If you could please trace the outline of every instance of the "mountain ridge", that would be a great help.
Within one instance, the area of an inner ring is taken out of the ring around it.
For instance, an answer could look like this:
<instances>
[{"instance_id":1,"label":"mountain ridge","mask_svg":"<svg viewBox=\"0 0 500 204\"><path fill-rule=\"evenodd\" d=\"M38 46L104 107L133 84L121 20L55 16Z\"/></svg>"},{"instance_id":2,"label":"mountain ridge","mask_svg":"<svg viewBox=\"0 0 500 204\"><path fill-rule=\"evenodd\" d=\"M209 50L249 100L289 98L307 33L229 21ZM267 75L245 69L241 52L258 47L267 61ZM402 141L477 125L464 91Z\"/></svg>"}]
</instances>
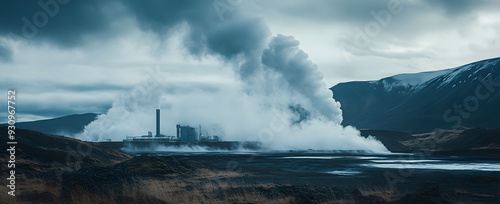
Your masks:
<instances>
[{"instance_id":1,"label":"mountain ridge","mask_svg":"<svg viewBox=\"0 0 500 204\"><path fill-rule=\"evenodd\" d=\"M343 125L351 125L361 129L382 129L418 133L429 132L436 128L449 129L463 129L469 127L494 128L500 128L500 125L493 123L500 119L500 108L494 106L500 102L500 76L500 58L494 58L471 63L459 67L435 71L410 74L401 74L372 81L360 81L340 83L331 88L335 99L341 103L344 117ZM417 83L415 79L422 79Z\"/></svg>"},{"instance_id":2,"label":"mountain ridge","mask_svg":"<svg viewBox=\"0 0 500 204\"><path fill-rule=\"evenodd\" d=\"M98 114L92 113L85 113L81 114L74 114L55 118L49 119L40 120L23 122L18 122L15 124L16 128L32 130L51 135L62 135L71 136L83 132L85 126L97 118ZM0 124L0 126L8 126L8 124Z\"/></svg>"}]
</instances>

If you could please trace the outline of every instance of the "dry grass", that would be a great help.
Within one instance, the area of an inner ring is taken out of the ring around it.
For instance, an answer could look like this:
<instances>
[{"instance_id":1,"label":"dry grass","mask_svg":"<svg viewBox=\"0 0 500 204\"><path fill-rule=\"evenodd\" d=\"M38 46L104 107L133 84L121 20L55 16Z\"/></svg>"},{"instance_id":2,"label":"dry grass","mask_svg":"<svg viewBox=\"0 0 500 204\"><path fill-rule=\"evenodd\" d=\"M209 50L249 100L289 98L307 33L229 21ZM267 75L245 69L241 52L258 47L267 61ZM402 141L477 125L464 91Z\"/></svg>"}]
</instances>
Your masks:
<instances>
[{"instance_id":1,"label":"dry grass","mask_svg":"<svg viewBox=\"0 0 500 204\"><path fill-rule=\"evenodd\" d=\"M84 204L101 203L203 203L211 204L226 203L300 203L305 201L299 199L298 195L278 194L268 193L279 187L271 183L247 184L233 181L233 178L245 176L244 174L234 172L199 169L192 177L146 178L137 178L132 182L125 182L120 188L99 194L83 189L72 189L67 199L63 200L61 184L56 182L49 183L44 180L36 178L26 178L20 174L16 184L16 199L4 193L0 196L1 203L80 203ZM362 196L345 191L347 195L335 193L332 189L316 191L320 189L313 186L302 189L303 191L320 192L324 196L321 203L361 203L360 198L367 198L371 196L382 202L399 202L406 195L395 192L386 187L368 186L361 186L357 187ZM492 197L487 195L478 194L460 189L457 189L449 194L443 195L444 199L453 203L467 203L469 196ZM50 195L53 200L47 200L47 196L41 198L40 195ZM296 186L288 185L279 186L292 189ZM25 195L24 200L20 200L20 195ZM28 193L32 197L26 197Z\"/></svg>"},{"instance_id":2,"label":"dry grass","mask_svg":"<svg viewBox=\"0 0 500 204\"><path fill-rule=\"evenodd\" d=\"M122 195L112 191L107 195L99 195L80 190L72 195L69 202L78 204L99 203L205 203L209 204L228 203L294 203L295 197L269 198L261 194L251 191L246 191L235 193L228 193L227 189L239 187L233 183L221 181L211 182L204 182L192 183L177 179L160 180L154 179L145 179L138 181L138 185L124 185Z\"/></svg>"},{"instance_id":3,"label":"dry grass","mask_svg":"<svg viewBox=\"0 0 500 204\"><path fill-rule=\"evenodd\" d=\"M391 202L396 201L398 200L398 196L396 196L395 192L390 189L386 187L380 187L368 186L364 186L362 187L358 187L359 192L360 191L363 196L369 196L371 195L376 196L381 198L386 202Z\"/></svg>"},{"instance_id":4,"label":"dry grass","mask_svg":"<svg viewBox=\"0 0 500 204\"><path fill-rule=\"evenodd\" d=\"M6 193L1 193L0 200L4 203L34 203L33 200L19 200L19 196L22 195L26 196L27 194L31 196L25 198L32 198L36 199L42 195L48 196L52 196L56 198L60 195L61 189L61 184L50 184L46 181L36 178L27 178L21 174L16 176L16 189L15 193L16 197L11 196ZM35 203L52 203L48 202L39 201Z\"/></svg>"},{"instance_id":5,"label":"dry grass","mask_svg":"<svg viewBox=\"0 0 500 204\"><path fill-rule=\"evenodd\" d=\"M470 192L464 190L458 189L456 189L455 192L456 194L463 195L471 195L485 197L493 197L493 195L482 194ZM499 196L500 194L500 193L498 194Z\"/></svg>"},{"instance_id":6,"label":"dry grass","mask_svg":"<svg viewBox=\"0 0 500 204\"><path fill-rule=\"evenodd\" d=\"M241 176L239 173L229 172L209 171L211 170L204 170L199 172L195 178L183 179L176 178L163 180L153 179L144 179L139 181L139 185L144 187L138 189L135 187L127 188L126 191L131 194L142 194L159 199L161 201L168 203L206 203L210 204L214 203L292 203L296 199L291 196L284 197L270 198L257 192L250 190L244 190L240 192L232 192L229 190L245 186L231 182L230 178ZM262 186L272 187L275 185L269 184L262 184Z\"/></svg>"},{"instance_id":7,"label":"dry grass","mask_svg":"<svg viewBox=\"0 0 500 204\"><path fill-rule=\"evenodd\" d=\"M4 193L0 197L2 203L74 203L78 204L107 203L205 203L209 204L216 203L294 203L295 198L291 196L283 197L268 197L252 190L244 190L240 192L229 191L233 188L244 187L231 181L231 178L242 176L238 173L219 171L214 171L202 169L192 178L179 177L166 179L150 178L145 178L137 179L133 182L123 184L122 189L108 192L103 194L98 194L82 189L73 189L67 200L61 200L62 187L60 183L49 185L48 182L41 179L33 178L26 179L19 177L16 187L16 193L17 199ZM26 194L39 195L43 193L53 195L55 200L51 201L42 199L38 199L38 197L26 197ZM19 194L24 194L25 200L19 200ZM273 184L262 184L262 186L273 187ZM19 182L22 180L27 182Z\"/></svg>"},{"instance_id":8,"label":"dry grass","mask_svg":"<svg viewBox=\"0 0 500 204\"><path fill-rule=\"evenodd\" d=\"M15 197L12 196L7 194L7 192L3 192L1 193L0 194L0 199L2 202L9 203L16 203L16 201ZM16 192L18 192L17 190Z\"/></svg>"}]
</instances>

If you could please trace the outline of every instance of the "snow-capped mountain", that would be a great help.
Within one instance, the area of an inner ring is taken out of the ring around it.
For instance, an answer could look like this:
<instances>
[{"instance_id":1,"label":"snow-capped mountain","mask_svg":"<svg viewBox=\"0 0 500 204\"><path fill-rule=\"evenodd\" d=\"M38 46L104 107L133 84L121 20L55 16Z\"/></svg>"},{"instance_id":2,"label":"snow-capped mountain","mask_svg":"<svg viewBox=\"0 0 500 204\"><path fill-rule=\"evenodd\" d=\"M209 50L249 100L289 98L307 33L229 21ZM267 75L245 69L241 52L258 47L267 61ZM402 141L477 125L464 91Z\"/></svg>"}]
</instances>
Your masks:
<instances>
[{"instance_id":1,"label":"snow-capped mountain","mask_svg":"<svg viewBox=\"0 0 500 204\"><path fill-rule=\"evenodd\" d=\"M342 105L344 119L343 124L355 126L361 128L395 130L411 132L421 132L430 131L436 128L450 129L472 127L491 127L500 128L500 57L477 62L454 68L437 71L408 74L401 74L375 81L341 83L331 88L335 97Z\"/></svg>"}]
</instances>

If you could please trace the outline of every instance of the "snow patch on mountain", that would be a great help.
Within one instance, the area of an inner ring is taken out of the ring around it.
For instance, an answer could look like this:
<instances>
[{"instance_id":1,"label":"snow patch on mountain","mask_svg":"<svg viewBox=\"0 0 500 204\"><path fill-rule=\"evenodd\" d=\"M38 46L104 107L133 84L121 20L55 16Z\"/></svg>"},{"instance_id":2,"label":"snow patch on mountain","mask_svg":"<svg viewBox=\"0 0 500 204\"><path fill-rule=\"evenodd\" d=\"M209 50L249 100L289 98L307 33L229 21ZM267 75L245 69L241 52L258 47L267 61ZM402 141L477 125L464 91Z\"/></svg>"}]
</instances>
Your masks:
<instances>
[{"instance_id":1,"label":"snow patch on mountain","mask_svg":"<svg viewBox=\"0 0 500 204\"><path fill-rule=\"evenodd\" d=\"M469 71L473 69L475 71L469 74L467 78L475 77L476 73L480 71L489 67L495 66L500 61L500 57L496 59L486 60L485 61L473 63L454 68L436 71L423 72L419 73L407 74L401 74L375 81L371 81L368 83L375 84L382 84L384 88L387 92L399 87L406 88L410 91L414 92L418 91L427 86L427 84L435 79L437 79L441 81L437 88L439 88L451 83L455 79L461 74L465 72ZM460 81L459 83L469 81L468 80L464 81Z\"/></svg>"},{"instance_id":2,"label":"snow patch on mountain","mask_svg":"<svg viewBox=\"0 0 500 204\"><path fill-rule=\"evenodd\" d=\"M370 83L377 84L383 84L385 90L390 91L397 87L402 87L409 88L415 91L421 89L422 85L436 78L444 75L449 73L453 71L458 68L454 68L452 69L442 70L417 73L409 74L401 74L386 78L376 81L370 81Z\"/></svg>"},{"instance_id":3,"label":"snow patch on mountain","mask_svg":"<svg viewBox=\"0 0 500 204\"><path fill-rule=\"evenodd\" d=\"M397 75L393 77L395 79L403 82L411 86L415 86L421 84L422 84L435 78L451 72L453 70L441 70L439 71L435 71L425 72L413 74L403 74Z\"/></svg>"},{"instance_id":4,"label":"snow patch on mountain","mask_svg":"<svg viewBox=\"0 0 500 204\"><path fill-rule=\"evenodd\" d=\"M491 66L495 66L499 61L500 63L500 59L495 59L497 60L492 60L488 61L482 65L482 67L477 69L473 74L474 75L480 71Z\"/></svg>"},{"instance_id":5,"label":"snow patch on mountain","mask_svg":"<svg viewBox=\"0 0 500 204\"><path fill-rule=\"evenodd\" d=\"M439 88L448 84L454 80L456 76L457 77L460 74L471 69L474 65L475 64L468 64L454 69L449 73L443 76L444 77L441 84L437 87Z\"/></svg>"},{"instance_id":6,"label":"snow patch on mountain","mask_svg":"<svg viewBox=\"0 0 500 204\"><path fill-rule=\"evenodd\" d=\"M473 73L468 75L468 79L475 75L482 70L496 65L500 60L500 59L494 59L492 60L488 60L481 63L474 63L461 66L457 68L453 71L444 76L444 78L442 82L438 87L439 88L444 86L452 82L457 77L461 74L468 71L472 70L476 70ZM478 66L482 66L480 67L478 69ZM458 82L461 83L462 81Z\"/></svg>"}]
</instances>

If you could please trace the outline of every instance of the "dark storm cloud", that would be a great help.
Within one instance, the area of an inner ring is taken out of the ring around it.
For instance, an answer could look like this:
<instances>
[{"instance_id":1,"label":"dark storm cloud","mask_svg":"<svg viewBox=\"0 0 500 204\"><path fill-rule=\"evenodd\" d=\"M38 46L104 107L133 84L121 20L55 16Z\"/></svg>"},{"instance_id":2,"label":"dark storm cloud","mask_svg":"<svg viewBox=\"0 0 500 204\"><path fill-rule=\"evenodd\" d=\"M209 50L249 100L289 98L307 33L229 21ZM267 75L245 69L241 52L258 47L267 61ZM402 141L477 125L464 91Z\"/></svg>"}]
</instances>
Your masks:
<instances>
[{"instance_id":1,"label":"dark storm cloud","mask_svg":"<svg viewBox=\"0 0 500 204\"><path fill-rule=\"evenodd\" d=\"M257 65L259 59L260 51L265 45L267 38L270 34L269 30L262 20L255 18L251 18L240 15L237 11L224 13L225 19L220 19L213 1L186 1L182 0L168 1L163 1L155 0L143 2L128 0L125 4L138 21L140 27L144 30L149 30L161 35L167 34L175 27L183 23L187 24L188 28L187 34L184 38L184 44L193 55L198 56L205 54L214 54L222 56L226 60L231 60L240 54L244 55L245 61L239 71L241 77L246 78L250 76Z\"/></svg>"},{"instance_id":2,"label":"dark storm cloud","mask_svg":"<svg viewBox=\"0 0 500 204\"><path fill-rule=\"evenodd\" d=\"M22 48L36 48L34 55L47 56L54 54L50 49L37 50L42 44L64 49L73 48L82 54L83 58L88 57L88 69L104 69L107 60L115 55L111 52L118 49L132 49L109 40L115 37L130 36L127 42L133 41L137 30L158 35L158 39L166 39L175 34L177 38L179 29L186 29L182 40L183 44L193 56L202 57L206 55L213 55L226 62L236 62L239 67L235 69L243 80L250 78L261 66L262 51L269 41L270 32L266 24L283 26L287 35L295 35L308 29L320 34L327 29L338 29L334 35L312 39L333 46L337 46L328 40L342 41L341 33L347 33L350 41L356 34L345 30L355 26L363 29L368 22L375 21L371 10L376 12L387 9L390 2L400 2L404 9L400 14L393 15L391 23L381 29L380 34L372 39L373 43L363 50L351 54L362 56L373 56L397 59L414 59L427 58L432 47L446 43L446 39L425 39L431 45L422 49L424 54L419 50L390 50L388 46L407 48L418 47L418 37L440 32L471 29L476 21L470 19L473 14L499 9L497 1L464 1L427 0L423 1L361 0L338 1L324 0L288 0L278 1L256 0L258 11L247 16L244 12L252 12L251 8L242 6L251 2L243 1L242 5L230 5L226 2L238 2L231 0L146 0L142 1L122 0L12 0L3 2L0 7L0 63L9 62L17 58L13 54L23 52ZM44 87L64 93L117 92L123 90L119 86L104 84L70 85L64 80L56 79L48 73L54 72L53 67L63 67L70 63L79 64L74 60L54 59L55 65L47 68L47 76L38 76L41 80L33 85L38 91L48 81L57 81ZM95 52L94 48L84 47L89 41L112 51L97 59L87 54ZM371 73L370 67L386 66L391 61L370 62L358 65L368 68L361 72ZM307 39L300 35L300 41L312 48L307 50L313 56L321 55ZM3 41L9 42L9 33L19 36L19 40L31 42L18 44L12 43L2 44ZM213 2L221 2L230 8L221 16ZM284 37L281 41L275 40L274 45L289 42L289 47L298 49L293 40L287 41ZM271 47L275 52L272 57L280 57L283 52L277 47ZM306 62L307 56L298 53L296 60ZM464 39L482 40L474 34L469 36L464 35ZM110 77L111 81L125 80L118 77ZM27 79L15 79L25 84ZM1 87L8 87L8 83L0 83ZM345 59L333 58L331 61L341 61ZM30 87L26 92L36 93ZM450 45L462 43L454 40ZM276 70L284 66L278 63ZM34 66L25 70L41 68ZM38 104L51 103L48 99L48 103L37 101ZM68 106L68 110L77 111ZM49 109L40 106L44 111ZM141 39L136 41L142 43Z\"/></svg>"},{"instance_id":3,"label":"dark storm cloud","mask_svg":"<svg viewBox=\"0 0 500 204\"><path fill-rule=\"evenodd\" d=\"M61 48L77 48L82 47L89 42L105 42L113 37L129 34L112 29L115 23L119 24L131 19L137 24L130 25L132 31L136 26L143 31L157 34L162 40L178 33L179 29L187 28L183 40L183 44L193 56L215 55L228 62L237 62L240 66L234 69L240 73L241 79L252 75L254 69L260 65L260 55L270 33L267 27L261 19L244 16L237 12L237 5L231 5L232 9L223 12L224 19L220 19L221 13L214 5L214 1L185 1L181 0L167 1L152 0L148 1L83 1L71 0L64 4L58 3L64 0L41 0L37 1L7 1L0 8L0 36L9 39L14 35L14 40L18 40L32 42L32 46L39 46L43 43ZM48 84L45 87L65 93L86 93L90 91L111 92L120 88L107 86L103 84L88 85ZM34 112L38 108L46 110L42 107L45 101L36 101L41 106L34 106L26 113ZM70 112L76 109L69 107L64 107ZM42 111L38 114L49 114ZM227 1L221 1L227 6ZM121 28L128 32L127 28ZM24 91L28 92L33 89Z\"/></svg>"},{"instance_id":4,"label":"dark storm cloud","mask_svg":"<svg viewBox=\"0 0 500 204\"><path fill-rule=\"evenodd\" d=\"M266 25L260 19L249 18L251 19L239 19L225 22L218 26L217 29L212 32L207 36L208 46L210 50L227 58L230 59L241 53L246 56L245 63L240 67L239 72L241 78L245 80L252 76L256 70L260 65L260 58L261 52L267 41L267 38L271 35Z\"/></svg>"},{"instance_id":5,"label":"dark storm cloud","mask_svg":"<svg viewBox=\"0 0 500 204\"><path fill-rule=\"evenodd\" d=\"M184 42L187 47L192 53L199 54L203 53L205 47L199 45L205 42L204 31L212 29L218 21L218 18L211 1L185 1L181 0L165 1L158 0L142 1L127 0L123 2L125 5L137 19L140 28L144 30L150 30L163 36L173 29L177 25L183 22L188 23L190 31Z\"/></svg>"},{"instance_id":6,"label":"dark storm cloud","mask_svg":"<svg viewBox=\"0 0 500 204\"><path fill-rule=\"evenodd\" d=\"M0 7L0 35L7 36L11 33L18 37L24 38L35 42L46 41L61 47L74 47L80 45L86 37L102 34L107 31L110 21L109 17L104 13L111 12L102 7L108 1L99 1L91 0L87 1L71 0L44 0L34 1L21 0L17 1L4 1Z\"/></svg>"},{"instance_id":7,"label":"dark storm cloud","mask_svg":"<svg viewBox=\"0 0 500 204\"><path fill-rule=\"evenodd\" d=\"M74 47L82 44L87 37L98 37L100 41L120 34L119 31L109 28L113 21L117 21L126 16L135 16L139 27L165 36L177 25L185 22L190 29L184 40L184 44L191 53L198 56L208 52L213 52L229 58L241 53L248 55L248 50L254 50L253 46L262 46L262 43L252 43L244 39L255 38L251 41L268 35L267 27L257 20L249 20L240 15L238 9L224 13L227 18L222 23L213 1L187 1L179 0L163 1L159 0L139 1L128 0L122 1L109 0L101 1L91 0L87 1L71 0L50 0L28 1L5 1L0 8L0 36L6 36L10 33L36 41L47 41L62 47ZM444 11L450 18L467 14L482 9L495 9L490 5L498 5L497 1L487 0L482 1L460 0L455 1L441 0L411 1L385 0L366 1L362 0L338 1L321 0L307 1L290 0L285 4L280 1L258 1L264 10L279 11L276 13L286 13L290 17L300 19L312 19L316 22L338 22L362 26L373 19L372 11L386 10L391 3L401 4L406 8L405 17L399 15L400 21L391 22L395 25L384 29L405 34L425 32L426 28L415 26L420 29L409 29L406 33L401 33L405 28L400 25L419 25L420 16L437 11ZM120 13L115 10L124 6L127 8L127 12ZM226 31L233 33L220 33ZM295 22L290 20L290 25Z\"/></svg>"},{"instance_id":8,"label":"dark storm cloud","mask_svg":"<svg viewBox=\"0 0 500 204\"><path fill-rule=\"evenodd\" d=\"M179 0L163 1L159 0L139 1L128 0L124 1L111 1L41 0L38 1L7 1L0 9L0 35L7 36L11 33L33 42L48 42L63 48L81 46L90 38L99 41L104 41L121 33L111 28L111 24L125 15L136 19L137 26L144 31L158 34L161 38L168 37L181 26L187 26L187 32L183 39L184 46L195 56L202 56L206 54L221 55L225 61L231 61L242 54L244 61L237 71L243 79L248 78L259 64L260 56L260 51L264 48L270 34L269 30L262 19L243 16L239 11L238 5L232 4L222 0L220 4L214 4L214 1L189 1ZM117 12L115 7L124 8L122 12ZM5 50L4 58L9 56Z\"/></svg>"}]
</instances>

